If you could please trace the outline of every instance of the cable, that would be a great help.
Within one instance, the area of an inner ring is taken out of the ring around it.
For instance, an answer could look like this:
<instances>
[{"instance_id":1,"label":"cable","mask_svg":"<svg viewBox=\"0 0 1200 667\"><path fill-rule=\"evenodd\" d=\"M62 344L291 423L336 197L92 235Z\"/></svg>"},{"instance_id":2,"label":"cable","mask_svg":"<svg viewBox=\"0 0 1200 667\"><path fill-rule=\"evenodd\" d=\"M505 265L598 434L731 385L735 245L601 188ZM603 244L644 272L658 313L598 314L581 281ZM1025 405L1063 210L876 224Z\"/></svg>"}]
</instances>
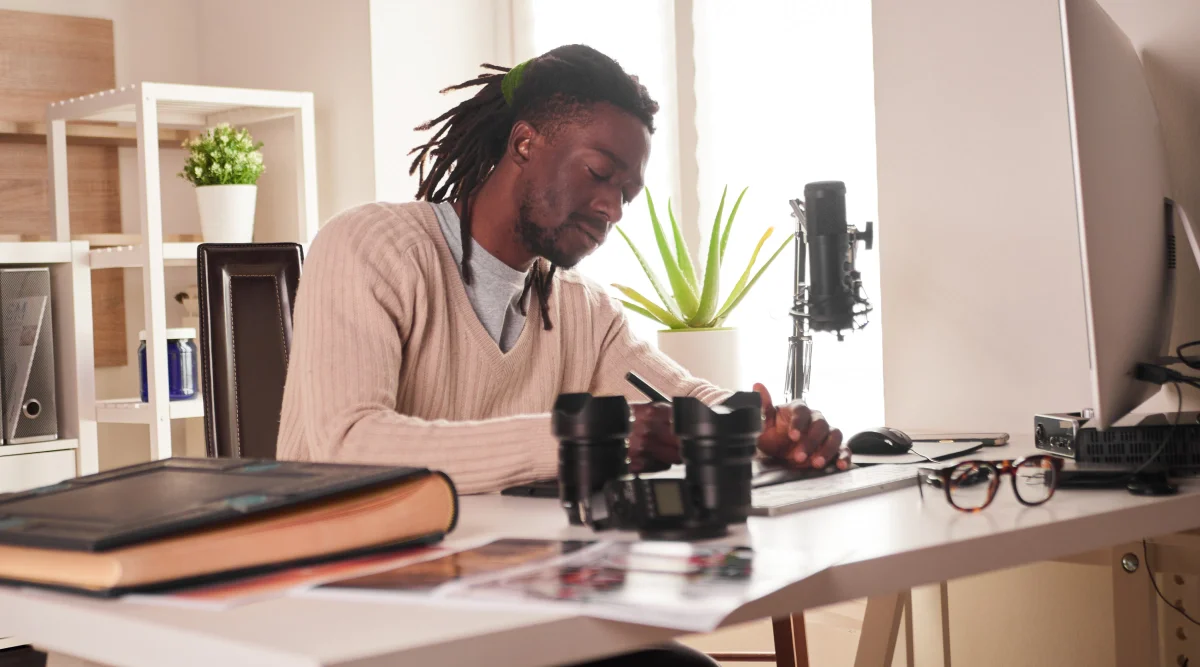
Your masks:
<instances>
[{"instance_id":1,"label":"cable","mask_svg":"<svg viewBox=\"0 0 1200 667\"><path fill-rule=\"evenodd\" d=\"M1169 601L1161 591L1158 586L1150 565L1146 540L1142 539L1145 569L1156 592L1165 604L1178 612L1194 624L1200 626L1200 622L1192 617L1181 607L1177 606Z\"/></svg>"},{"instance_id":2,"label":"cable","mask_svg":"<svg viewBox=\"0 0 1200 667\"><path fill-rule=\"evenodd\" d=\"M1176 348L1176 355L1180 360L1183 363L1190 368L1195 369L1200 369L1200 363L1193 363L1189 361L1183 352L1184 349L1200 345L1200 340L1190 342L1181 344Z\"/></svg>"},{"instance_id":3,"label":"cable","mask_svg":"<svg viewBox=\"0 0 1200 667\"><path fill-rule=\"evenodd\" d=\"M1183 375L1161 366L1156 368L1174 387L1177 393L1177 407L1175 420L1169 427L1162 443L1154 453L1132 474L1135 476L1151 464L1159 456L1169 443L1176 427L1181 419L1183 398L1180 382L1196 388L1200 388L1200 379ZM1195 625L1200 626L1200 622L1188 614L1181 606L1177 606L1168 600L1159 587L1151 567L1148 552L1147 541L1143 539L1143 556L1146 572L1155 591L1164 604L1176 611L1189 621ZM1177 349L1177 355L1188 367L1196 369L1200 367L1186 361L1181 351L1187 346L1200 344L1200 341L1180 345ZM1139 376L1143 370L1139 367ZM1160 380L1159 384L1166 383Z\"/></svg>"},{"instance_id":4,"label":"cable","mask_svg":"<svg viewBox=\"0 0 1200 667\"><path fill-rule=\"evenodd\" d=\"M1184 374L1162 365L1146 363L1138 363L1135 369L1135 376L1138 380L1161 385L1169 382L1175 387L1178 397L1178 401L1175 420L1169 427L1162 443L1148 459L1130 475L1134 478L1152 464L1162 453L1170 441L1182 417L1182 390L1180 384L1186 384L1194 388L1200 389L1200 377ZM1200 363L1194 363L1188 360L1184 353L1187 348L1200 345L1200 340L1179 344L1175 349L1177 358L1189 368L1200 371Z\"/></svg>"}]
</instances>

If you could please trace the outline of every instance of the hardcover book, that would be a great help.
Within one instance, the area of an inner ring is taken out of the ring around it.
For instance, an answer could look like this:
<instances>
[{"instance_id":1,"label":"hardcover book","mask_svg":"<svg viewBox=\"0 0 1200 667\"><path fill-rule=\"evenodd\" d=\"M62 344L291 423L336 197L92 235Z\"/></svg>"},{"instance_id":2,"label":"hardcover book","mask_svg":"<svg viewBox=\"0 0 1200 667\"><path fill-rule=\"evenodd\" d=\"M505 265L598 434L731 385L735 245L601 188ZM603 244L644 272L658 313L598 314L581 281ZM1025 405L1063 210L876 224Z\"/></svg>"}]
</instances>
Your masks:
<instances>
[{"instance_id":1,"label":"hardcover book","mask_svg":"<svg viewBox=\"0 0 1200 667\"><path fill-rule=\"evenodd\" d=\"M445 473L422 468L244 459L172 458L110 470L0 498L0 581L107 595L170 588L358 554L438 542L456 526L458 512L457 490Z\"/></svg>"}]
</instances>

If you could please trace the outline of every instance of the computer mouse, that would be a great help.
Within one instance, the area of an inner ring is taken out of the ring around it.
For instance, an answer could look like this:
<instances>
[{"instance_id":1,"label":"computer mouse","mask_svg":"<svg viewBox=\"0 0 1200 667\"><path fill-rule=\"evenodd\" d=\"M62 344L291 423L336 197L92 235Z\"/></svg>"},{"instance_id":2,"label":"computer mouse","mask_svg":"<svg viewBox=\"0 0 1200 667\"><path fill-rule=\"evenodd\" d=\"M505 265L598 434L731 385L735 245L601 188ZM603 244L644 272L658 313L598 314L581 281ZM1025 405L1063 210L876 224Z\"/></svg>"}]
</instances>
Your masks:
<instances>
[{"instance_id":1,"label":"computer mouse","mask_svg":"<svg viewBox=\"0 0 1200 667\"><path fill-rule=\"evenodd\" d=\"M908 435L897 429L886 427L880 427L860 432L852 436L846 443L851 454L872 455L897 455L907 453L911 448L913 443Z\"/></svg>"}]
</instances>

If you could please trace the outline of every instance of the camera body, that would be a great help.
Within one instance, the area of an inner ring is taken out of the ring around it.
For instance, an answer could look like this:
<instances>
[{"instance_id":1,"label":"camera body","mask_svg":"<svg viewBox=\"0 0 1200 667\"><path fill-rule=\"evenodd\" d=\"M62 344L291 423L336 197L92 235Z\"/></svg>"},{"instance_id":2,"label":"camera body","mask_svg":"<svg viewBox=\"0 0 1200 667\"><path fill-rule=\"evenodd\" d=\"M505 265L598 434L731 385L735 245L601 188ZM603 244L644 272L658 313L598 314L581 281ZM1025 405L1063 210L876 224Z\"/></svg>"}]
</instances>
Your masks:
<instances>
[{"instance_id":1,"label":"camera body","mask_svg":"<svg viewBox=\"0 0 1200 667\"><path fill-rule=\"evenodd\" d=\"M719 405L709 406L689 396L673 400L673 429L681 443L684 477L656 474L645 476L627 473L630 424L628 407L621 396L593 397L587 394L565 394L559 397L553 419L555 433L559 440L559 496L570 523L600 530L636 530L646 539L685 540L708 539L725 535L729 524L744 523L751 507L752 461L762 427L761 399L756 392L738 392Z\"/></svg>"},{"instance_id":2,"label":"camera body","mask_svg":"<svg viewBox=\"0 0 1200 667\"><path fill-rule=\"evenodd\" d=\"M593 503L593 508L602 507L605 514L603 527L617 530L636 530L645 539L683 540L706 539L723 536L727 531L727 524L717 517L707 515L695 501L690 484L686 478L672 477L641 477L637 475L625 475L606 483L602 503Z\"/></svg>"}]
</instances>

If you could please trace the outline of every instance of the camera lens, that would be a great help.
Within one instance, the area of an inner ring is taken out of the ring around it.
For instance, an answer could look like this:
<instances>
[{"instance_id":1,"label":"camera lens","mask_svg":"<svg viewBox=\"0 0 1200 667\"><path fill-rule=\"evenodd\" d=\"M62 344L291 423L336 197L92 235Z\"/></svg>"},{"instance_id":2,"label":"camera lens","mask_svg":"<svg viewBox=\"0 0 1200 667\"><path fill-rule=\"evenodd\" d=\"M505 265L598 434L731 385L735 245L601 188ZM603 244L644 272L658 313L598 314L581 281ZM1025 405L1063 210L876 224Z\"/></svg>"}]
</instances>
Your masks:
<instances>
[{"instance_id":1,"label":"camera lens","mask_svg":"<svg viewBox=\"0 0 1200 667\"><path fill-rule=\"evenodd\" d=\"M762 430L762 411L760 394L754 392L737 392L720 404L710 407L697 399L688 397L677 398L674 402L674 429L682 444L682 457L686 467L686 475L693 500L704 518L723 523L740 523L745 521L751 508L752 461L756 450L758 436Z\"/></svg>"},{"instance_id":2,"label":"camera lens","mask_svg":"<svg viewBox=\"0 0 1200 667\"><path fill-rule=\"evenodd\" d=\"M606 483L623 475L626 469L627 441L631 429L630 409L624 396L593 396L587 393L560 394L556 401L552 414L552 432L559 441L558 472L560 499L570 522L576 525L592 525L592 504L594 497L601 503Z\"/></svg>"}]
</instances>

